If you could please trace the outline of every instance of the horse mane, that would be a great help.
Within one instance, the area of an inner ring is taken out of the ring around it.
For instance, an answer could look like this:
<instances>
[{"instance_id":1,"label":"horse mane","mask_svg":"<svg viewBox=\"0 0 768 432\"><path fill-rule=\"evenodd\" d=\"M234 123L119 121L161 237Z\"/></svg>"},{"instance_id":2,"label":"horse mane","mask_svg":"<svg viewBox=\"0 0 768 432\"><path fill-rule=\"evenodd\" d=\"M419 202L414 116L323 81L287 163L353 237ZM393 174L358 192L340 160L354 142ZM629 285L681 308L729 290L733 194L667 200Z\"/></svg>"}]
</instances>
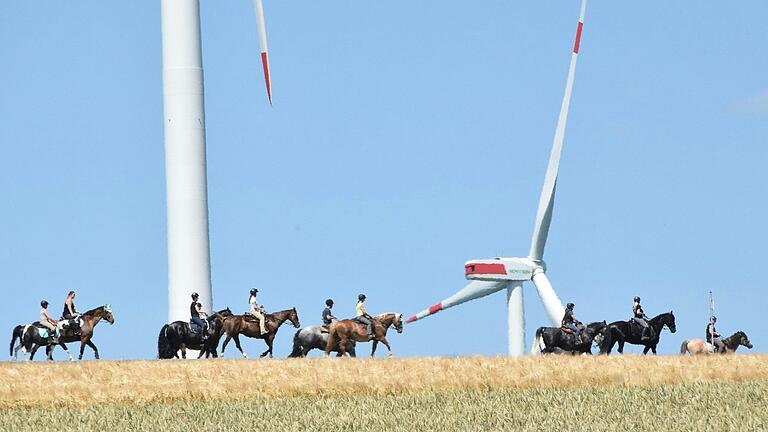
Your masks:
<instances>
[{"instance_id":1,"label":"horse mane","mask_svg":"<svg viewBox=\"0 0 768 432\"><path fill-rule=\"evenodd\" d=\"M83 313L81 314L84 315L91 316L95 314L97 311L102 310L103 310L105 306L100 306L90 310Z\"/></svg>"}]
</instances>

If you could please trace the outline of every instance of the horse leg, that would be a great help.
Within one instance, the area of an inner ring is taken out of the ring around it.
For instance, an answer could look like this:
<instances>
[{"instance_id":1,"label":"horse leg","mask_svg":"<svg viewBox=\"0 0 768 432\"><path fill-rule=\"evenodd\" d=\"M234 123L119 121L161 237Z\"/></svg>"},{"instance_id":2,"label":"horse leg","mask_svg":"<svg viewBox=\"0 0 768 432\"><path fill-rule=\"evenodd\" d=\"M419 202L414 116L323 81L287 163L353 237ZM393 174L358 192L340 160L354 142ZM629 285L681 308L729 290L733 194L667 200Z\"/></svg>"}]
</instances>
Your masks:
<instances>
[{"instance_id":1,"label":"horse leg","mask_svg":"<svg viewBox=\"0 0 768 432\"><path fill-rule=\"evenodd\" d=\"M34 345L29 353L30 355L30 356L29 360L32 361L34 360L34 356L38 349L39 349L40 345Z\"/></svg>"},{"instance_id":2,"label":"horse leg","mask_svg":"<svg viewBox=\"0 0 768 432\"><path fill-rule=\"evenodd\" d=\"M52 361L53 361L53 347L54 349L55 345L46 345L46 352L47 360Z\"/></svg>"},{"instance_id":3,"label":"horse leg","mask_svg":"<svg viewBox=\"0 0 768 432\"><path fill-rule=\"evenodd\" d=\"M228 334L227 333L227 337L226 337L222 347L222 350L221 357L224 357L225 353L225 349L227 345L232 338L233 337Z\"/></svg>"},{"instance_id":4,"label":"horse leg","mask_svg":"<svg viewBox=\"0 0 768 432\"><path fill-rule=\"evenodd\" d=\"M86 341L82 339L81 340L81 345L79 353L78 360L82 360L84 354L84 350L86 346Z\"/></svg>"},{"instance_id":5,"label":"horse leg","mask_svg":"<svg viewBox=\"0 0 768 432\"><path fill-rule=\"evenodd\" d=\"M375 355L375 352L378 344L378 340L374 339L372 343L372 346L371 357L372 359Z\"/></svg>"},{"instance_id":6,"label":"horse leg","mask_svg":"<svg viewBox=\"0 0 768 432\"><path fill-rule=\"evenodd\" d=\"M181 344L180 347L181 352L182 356L182 359L186 359L186 344Z\"/></svg>"},{"instance_id":7,"label":"horse leg","mask_svg":"<svg viewBox=\"0 0 768 432\"><path fill-rule=\"evenodd\" d=\"M241 353L242 357L246 359L248 359L248 355L245 353L241 347L240 339L239 338L239 334L235 334L233 337L233 338L235 342L236 346Z\"/></svg>"},{"instance_id":8,"label":"horse leg","mask_svg":"<svg viewBox=\"0 0 768 432\"><path fill-rule=\"evenodd\" d=\"M264 340L268 347L268 349L260 355L260 357L264 357L268 354L271 359L272 357L272 350L273 346L274 334L268 334L266 338Z\"/></svg>"},{"instance_id":9,"label":"horse leg","mask_svg":"<svg viewBox=\"0 0 768 432\"><path fill-rule=\"evenodd\" d=\"M100 359L98 349L92 341L93 340L89 338L86 343L94 352L95 359Z\"/></svg>"},{"instance_id":10,"label":"horse leg","mask_svg":"<svg viewBox=\"0 0 768 432\"><path fill-rule=\"evenodd\" d=\"M346 349L348 341L346 334L343 334L339 333L338 336L339 338L338 345L340 356L343 356L348 353Z\"/></svg>"},{"instance_id":11,"label":"horse leg","mask_svg":"<svg viewBox=\"0 0 768 432\"><path fill-rule=\"evenodd\" d=\"M623 339L621 340L619 340L618 345L619 343L617 351L621 354L623 354L624 344L625 343Z\"/></svg>"},{"instance_id":12,"label":"horse leg","mask_svg":"<svg viewBox=\"0 0 768 432\"><path fill-rule=\"evenodd\" d=\"M393 354L390 346L386 338L384 336L381 340L382 343L387 347L388 351L388 358L392 358L393 356Z\"/></svg>"},{"instance_id":13,"label":"horse leg","mask_svg":"<svg viewBox=\"0 0 768 432\"><path fill-rule=\"evenodd\" d=\"M643 355L647 355L648 351L652 348L650 346L646 345L643 350Z\"/></svg>"},{"instance_id":14,"label":"horse leg","mask_svg":"<svg viewBox=\"0 0 768 432\"><path fill-rule=\"evenodd\" d=\"M58 345L62 347L62 348L66 353L69 359L69 361L74 361L74 360L71 354L70 350L68 350L68 348L63 342L59 342L59 344Z\"/></svg>"},{"instance_id":15,"label":"horse leg","mask_svg":"<svg viewBox=\"0 0 768 432\"><path fill-rule=\"evenodd\" d=\"M651 346L652 353L655 355L657 355L656 349L656 345L655 344Z\"/></svg>"}]
</instances>

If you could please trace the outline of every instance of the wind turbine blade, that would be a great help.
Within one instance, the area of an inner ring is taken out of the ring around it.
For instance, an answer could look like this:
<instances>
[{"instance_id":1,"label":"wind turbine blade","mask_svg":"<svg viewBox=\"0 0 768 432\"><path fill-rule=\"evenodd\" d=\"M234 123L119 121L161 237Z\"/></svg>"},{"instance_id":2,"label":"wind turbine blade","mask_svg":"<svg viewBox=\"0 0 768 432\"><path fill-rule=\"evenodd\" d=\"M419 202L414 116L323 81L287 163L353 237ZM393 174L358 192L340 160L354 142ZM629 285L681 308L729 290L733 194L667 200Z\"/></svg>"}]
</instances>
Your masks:
<instances>
[{"instance_id":1,"label":"wind turbine blade","mask_svg":"<svg viewBox=\"0 0 768 432\"><path fill-rule=\"evenodd\" d=\"M573 85L576 65L578 56L584 19L587 0L582 0L580 14L564 95L554 137L553 144L544 183L539 202L529 258L537 262L542 260L551 220L560 159Z\"/></svg>"},{"instance_id":2,"label":"wind turbine blade","mask_svg":"<svg viewBox=\"0 0 768 432\"><path fill-rule=\"evenodd\" d=\"M546 274L542 271L538 271L534 275L532 279L541 300L553 326L559 327L564 314L565 309L553 288Z\"/></svg>"},{"instance_id":3,"label":"wind turbine blade","mask_svg":"<svg viewBox=\"0 0 768 432\"><path fill-rule=\"evenodd\" d=\"M267 93L270 105L272 105L271 82L268 54L267 37L263 6L262 0L253 0L254 9L258 25L259 39L264 76Z\"/></svg>"},{"instance_id":4,"label":"wind turbine blade","mask_svg":"<svg viewBox=\"0 0 768 432\"><path fill-rule=\"evenodd\" d=\"M510 282L506 281L499 282L479 281L472 281L462 289L453 295L438 303L424 310L409 318L406 322L410 323L436 313L442 310L476 299L492 294L507 287Z\"/></svg>"}]
</instances>

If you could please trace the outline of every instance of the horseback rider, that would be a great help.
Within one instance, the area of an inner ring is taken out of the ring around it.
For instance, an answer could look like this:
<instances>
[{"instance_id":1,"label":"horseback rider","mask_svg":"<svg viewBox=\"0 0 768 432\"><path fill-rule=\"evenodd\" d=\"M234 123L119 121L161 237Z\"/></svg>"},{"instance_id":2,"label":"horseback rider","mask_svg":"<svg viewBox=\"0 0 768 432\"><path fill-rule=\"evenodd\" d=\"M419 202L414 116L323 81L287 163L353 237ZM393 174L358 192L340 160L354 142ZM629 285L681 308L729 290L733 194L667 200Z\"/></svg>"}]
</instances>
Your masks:
<instances>
[{"instance_id":1,"label":"horseback rider","mask_svg":"<svg viewBox=\"0 0 768 432\"><path fill-rule=\"evenodd\" d=\"M76 309L74 302L76 295L75 291L69 291L69 292L65 301L64 308L62 315L62 319L71 320L72 324L72 329L75 335L80 335L81 333L80 322L79 318L80 314Z\"/></svg>"},{"instance_id":2,"label":"horseback rider","mask_svg":"<svg viewBox=\"0 0 768 432\"><path fill-rule=\"evenodd\" d=\"M581 336L581 322L577 320L573 312L575 305L572 303L568 303L565 310L564 316L561 323L561 327L567 328L573 331L579 344L583 343Z\"/></svg>"},{"instance_id":3,"label":"horseback rider","mask_svg":"<svg viewBox=\"0 0 768 432\"><path fill-rule=\"evenodd\" d=\"M366 311L364 303L366 298L365 294L359 294L357 303L356 308L356 320L366 325L369 338L372 339L375 337L373 329L373 319Z\"/></svg>"},{"instance_id":4,"label":"horseback rider","mask_svg":"<svg viewBox=\"0 0 768 432\"><path fill-rule=\"evenodd\" d=\"M49 329L49 333L52 343L57 344L59 343L58 326L57 328L58 321L52 318L48 312L48 303L45 299L41 301L40 319L39 323L43 326Z\"/></svg>"},{"instance_id":5,"label":"horseback rider","mask_svg":"<svg viewBox=\"0 0 768 432\"><path fill-rule=\"evenodd\" d=\"M715 347L715 352L720 353L725 351L725 346L721 339L721 335L715 330L715 325L717 318L713 316L707 326L706 335L706 341L711 344Z\"/></svg>"},{"instance_id":6,"label":"horseback rider","mask_svg":"<svg viewBox=\"0 0 768 432\"><path fill-rule=\"evenodd\" d=\"M250 309L248 313L258 320L260 327L260 333L263 335L268 333L265 327L265 320L264 309L263 305L259 305L257 302L257 297L258 289L252 288L250 291L249 301Z\"/></svg>"},{"instance_id":7,"label":"horseback rider","mask_svg":"<svg viewBox=\"0 0 768 432\"><path fill-rule=\"evenodd\" d=\"M636 296L633 300L632 310L633 314L633 321L639 325L642 330L641 337L641 341L647 341L653 338L650 333L650 327L647 321L647 318L644 312L640 303L640 297Z\"/></svg>"},{"instance_id":8,"label":"horseback rider","mask_svg":"<svg viewBox=\"0 0 768 432\"><path fill-rule=\"evenodd\" d=\"M205 342L207 338L207 323L205 319L207 315L198 301L199 297L198 293L194 292L191 296L192 300L193 300L190 306L191 321L197 325L201 328L202 341Z\"/></svg>"},{"instance_id":9,"label":"horseback rider","mask_svg":"<svg viewBox=\"0 0 768 432\"><path fill-rule=\"evenodd\" d=\"M322 318L323 328L328 329L333 321L337 319L333 314L331 310L334 304L333 299L327 299L325 302L326 307L324 309L321 316Z\"/></svg>"}]
</instances>

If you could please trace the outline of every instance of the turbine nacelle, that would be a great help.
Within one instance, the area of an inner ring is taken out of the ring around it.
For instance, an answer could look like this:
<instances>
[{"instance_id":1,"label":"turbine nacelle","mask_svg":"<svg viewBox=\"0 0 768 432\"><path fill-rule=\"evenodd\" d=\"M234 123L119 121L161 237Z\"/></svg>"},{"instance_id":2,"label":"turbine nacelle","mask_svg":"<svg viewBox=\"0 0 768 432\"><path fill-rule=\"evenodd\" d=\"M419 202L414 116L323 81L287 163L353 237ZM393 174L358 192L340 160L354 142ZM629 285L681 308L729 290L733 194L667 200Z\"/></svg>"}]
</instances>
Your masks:
<instances>
[{"instance_id":1,"label":"turbine nacelle","mask_svg":"<svg viewBox=\"0 0 768 432\"><path fill-rule=\"evenodd\" d=\"M465 263L465 276L468 280L491 281L527 281L532 279L534 272L538 269L543 268L542 263L538 264L528 258L502 258L498 258L477 260L472 260Z\"/></svg>"}]
</instances>

